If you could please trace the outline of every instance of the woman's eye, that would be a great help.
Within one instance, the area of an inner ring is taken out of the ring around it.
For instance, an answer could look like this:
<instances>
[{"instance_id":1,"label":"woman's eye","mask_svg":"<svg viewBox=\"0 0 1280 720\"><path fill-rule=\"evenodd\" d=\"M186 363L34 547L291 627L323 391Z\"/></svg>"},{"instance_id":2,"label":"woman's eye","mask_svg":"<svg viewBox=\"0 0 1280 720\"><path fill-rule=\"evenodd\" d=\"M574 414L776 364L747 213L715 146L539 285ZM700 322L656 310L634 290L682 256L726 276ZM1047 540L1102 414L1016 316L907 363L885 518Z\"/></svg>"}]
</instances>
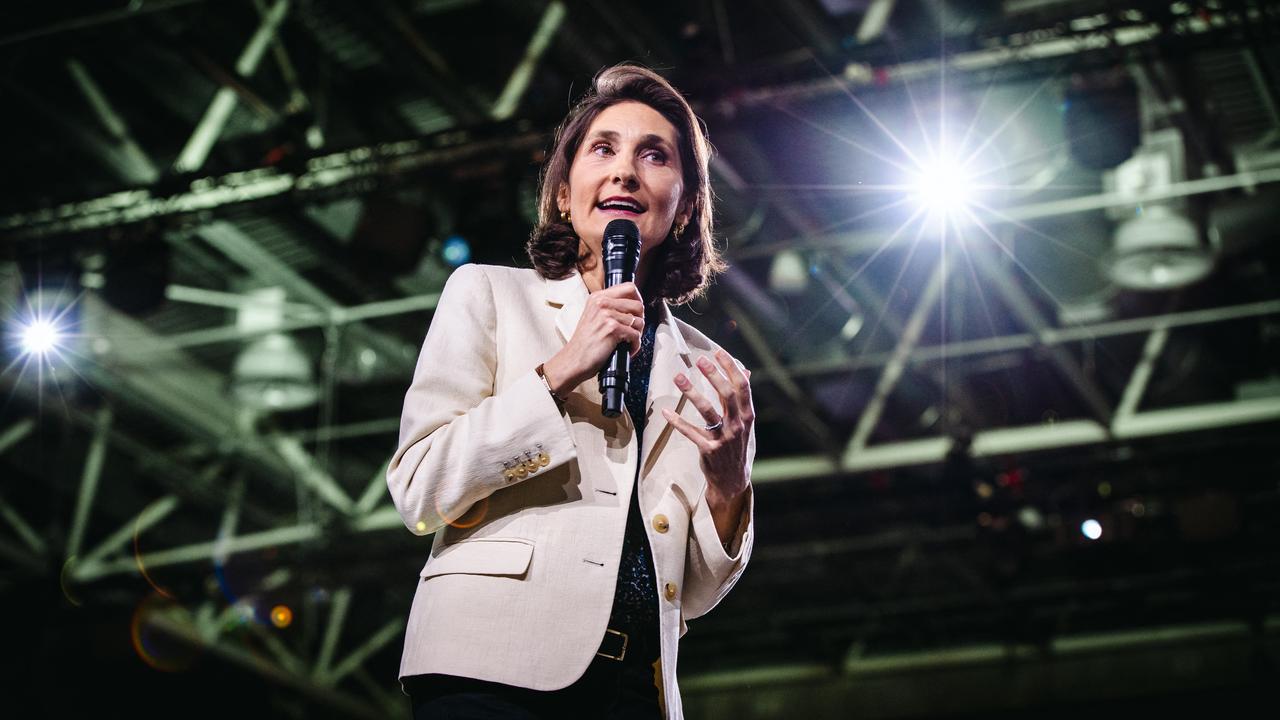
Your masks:
<instances>
[{"instance_id":1,"label":"woman's eye","mask_svg":"<svg viewBox=\"0 0 1280 720\"><path fill-rule=\"evenodd\" d=\"M656 150L645 152L644 157L658 163L665 163L666 159L666 153Z\"/></svg>"},{"instance_id":2,"label":"woman's eye","mask_svg":"<svg viewBox=\"0 0 1280 720\"><path fill-rule=\"evenodd\" d=\"M612 149L609 145L602 143L598 143L592 146L591 152L597 154L607 154L612 153Z\"/></svg>"}]
</instances>

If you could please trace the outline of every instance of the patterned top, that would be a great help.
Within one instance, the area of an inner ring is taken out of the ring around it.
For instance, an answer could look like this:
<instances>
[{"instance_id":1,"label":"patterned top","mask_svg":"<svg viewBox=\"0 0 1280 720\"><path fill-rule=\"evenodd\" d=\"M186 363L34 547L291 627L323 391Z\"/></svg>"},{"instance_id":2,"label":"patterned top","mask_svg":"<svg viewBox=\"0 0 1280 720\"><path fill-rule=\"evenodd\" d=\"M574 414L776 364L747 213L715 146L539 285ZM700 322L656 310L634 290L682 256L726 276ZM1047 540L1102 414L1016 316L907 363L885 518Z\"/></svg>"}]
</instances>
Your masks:
<instances>
[{"instance_id":1,"label":"patterned top","mask_svg":"<svg viewBox=\"0 0 1280 720\"><path fill-rule=\"evenodd\" d=\"M638 458L637 467L626 524L610 626L616 628L622 624L636 629L658 626L658 603L655 573L653 569L652 555L638 502L638 476L644 458ZM639 351L630 361L629 376L625 393L625 403L635 426L636 442L640 447L646 422L645 413L657 326L661 317L660 303L646 306L644 330Z\"/></svg>"}]
</instances>

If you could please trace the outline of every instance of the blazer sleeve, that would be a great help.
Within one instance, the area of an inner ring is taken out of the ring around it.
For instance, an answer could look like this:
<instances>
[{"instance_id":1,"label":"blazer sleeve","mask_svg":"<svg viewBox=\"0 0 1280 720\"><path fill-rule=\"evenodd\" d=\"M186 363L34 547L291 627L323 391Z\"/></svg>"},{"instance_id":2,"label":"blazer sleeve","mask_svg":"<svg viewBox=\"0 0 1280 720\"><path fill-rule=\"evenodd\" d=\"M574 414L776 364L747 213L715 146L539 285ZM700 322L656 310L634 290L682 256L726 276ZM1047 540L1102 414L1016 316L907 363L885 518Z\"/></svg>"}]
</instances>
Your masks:
<instances>
[{"instance_id":1,"label":"blazer sleeve","mask_svg":"<svg viewBox=\"0 0 1280 720\"><path fill-rule=\"evenodd\" d=\"M529 477L539 475L577 458L568 421L533 368L495 394L495 380L501 360L497 352L498 309L488 274L478 265L464 265L455 270L446 283L425 339L403 407L398 447L389 463L386 478L392 499L405 525L416 535L425 535L462 516L476 502L520 480L506 477L504 465L541 451L549 457L549 465L537 468Z\"/></svg>"},{"instance_id":2,"label":"blazer sleeve","mask_svg":"<svg viewBox=\"0 0 1280 720\"><path fill-rule=\"evenodd\" d=\"M748 563L754 545L754 489L750 481L750 472L754 459L756 442L753 428L749 437L746 462L748 481L744 509L727 551L721 543L706 499L705 482L692 515L685 567L685 588L681 602L682 617L687 621L709 613L735 585Z\"/></svg>"}]
</instances>

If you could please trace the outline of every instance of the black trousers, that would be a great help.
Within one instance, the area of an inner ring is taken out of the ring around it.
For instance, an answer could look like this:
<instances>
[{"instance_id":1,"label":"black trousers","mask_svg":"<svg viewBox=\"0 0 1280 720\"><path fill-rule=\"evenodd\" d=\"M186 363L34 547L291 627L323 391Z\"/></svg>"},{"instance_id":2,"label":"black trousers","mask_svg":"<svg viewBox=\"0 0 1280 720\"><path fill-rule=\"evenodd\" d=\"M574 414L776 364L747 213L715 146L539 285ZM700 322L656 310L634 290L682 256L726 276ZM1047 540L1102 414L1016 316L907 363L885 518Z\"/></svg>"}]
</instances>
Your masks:
<instances>
[{"instance_id":1,"label":"black trousers","mask_svg":"<svg viewBox=\"0 0 1280 720\"><path fill-rule=\"evenodd\" d=\"M566 688L552 691L541 691L467 678L438 674L408 676L402 680L410 695L414 720L486 720L490 719L539 720L546 718L607 718L615 720L659 720L662 716L660 651L655 633L632 634L624 660L618 661L596 655L582 677Z\"/></svg>"}]
</instances>

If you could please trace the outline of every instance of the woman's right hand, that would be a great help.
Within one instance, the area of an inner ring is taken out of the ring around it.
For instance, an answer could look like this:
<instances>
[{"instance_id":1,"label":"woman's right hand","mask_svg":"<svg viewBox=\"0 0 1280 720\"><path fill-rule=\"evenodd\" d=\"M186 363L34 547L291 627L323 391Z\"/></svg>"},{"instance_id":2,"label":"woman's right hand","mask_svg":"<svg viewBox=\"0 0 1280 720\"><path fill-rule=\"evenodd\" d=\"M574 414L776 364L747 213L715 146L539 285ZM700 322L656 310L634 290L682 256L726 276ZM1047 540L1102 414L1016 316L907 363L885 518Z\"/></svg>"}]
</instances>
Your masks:
<instances>
[{"instance_id":1,"label":"woman's right hand","mask_svg":"<svg viewBox=\"0 0 1280 720\"><path fill-rule=\"evenodd\" d=\"M565 346L544 364L544 375L555 394L563 398L575 387L598 373L620 342L629 342L632 357L638 352L644 327L644 305L637 286L631 281L591 293L573 335Z\"/></svg>"}]
</instances>

